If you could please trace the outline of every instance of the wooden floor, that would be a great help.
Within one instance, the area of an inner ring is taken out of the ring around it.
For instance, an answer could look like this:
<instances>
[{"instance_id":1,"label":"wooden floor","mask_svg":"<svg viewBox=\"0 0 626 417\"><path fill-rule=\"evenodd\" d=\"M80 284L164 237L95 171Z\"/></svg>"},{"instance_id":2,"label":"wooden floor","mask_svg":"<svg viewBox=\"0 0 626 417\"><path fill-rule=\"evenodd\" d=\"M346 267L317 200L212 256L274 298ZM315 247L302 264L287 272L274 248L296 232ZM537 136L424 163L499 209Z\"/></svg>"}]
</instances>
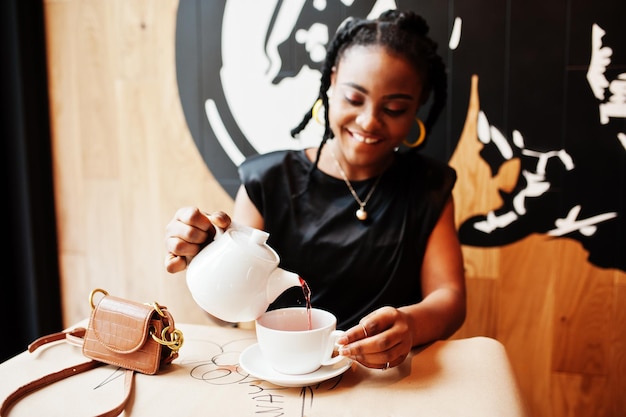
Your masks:
<instances>
[{"instance_id":1,"label":"wooden floor","mask_svg":"<svg viewBox=\"0 0 626 417\"><path fill-rule=\"evenodd\" d=\"M63 302L65 324L69 325L89 315L88 291L99 286L116 295L165 303L179 321L198 323L209 321L189 297L183 274L169 275L163 269L163 230L176 208L186 205L198 205L208 211L232 209L232 200L219 186L203 162L188 131L179 103L174 62L176 0L118 0L96 1L72 0L44 0L46 9L56 195ZM533 235L516 243L492 249L464 247L469 296L468 320L455 337L486 335L504 342L532 416L553 417L625 417L626 411L626 274L616 270L596 268L587 261L587 252L575 241ZM507 189L518 175L519 165L512 160L495 180L489 177L488 169L462 156L476 154L475 116L479 106L478 79L474 79L476 93L469 107L466 129L451 162L460 174L455 194L459 222L480 211L499 206L497 188Z\"/></svg>"}]
</instances>

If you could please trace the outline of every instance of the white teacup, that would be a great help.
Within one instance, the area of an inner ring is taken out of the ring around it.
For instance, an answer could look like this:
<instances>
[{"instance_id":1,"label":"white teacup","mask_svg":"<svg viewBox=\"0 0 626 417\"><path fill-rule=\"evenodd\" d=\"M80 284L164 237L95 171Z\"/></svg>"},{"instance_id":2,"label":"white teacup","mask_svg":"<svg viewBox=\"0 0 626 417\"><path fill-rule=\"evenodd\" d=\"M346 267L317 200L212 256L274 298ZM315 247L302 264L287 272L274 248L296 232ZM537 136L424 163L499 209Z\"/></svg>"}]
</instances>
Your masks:
<instances>
[{"instance_id":1,"label":"white teacup","mask_svg":"<svg viewBox=\"0 0 626 417\"><path fill-rule=\"evenodd\" d=\"M314 372L323 365L331 365L339 362L344 358L340 356L332 356L337 340L344 332L336 329L336 317L330 312L315 308L311 309L311 331L309 327L307 309L302 307L291 307L268 311L256 320L256 333L259 346L264 357L275 370L283 374L296 375Z\"/></svg>"}]
</instances>

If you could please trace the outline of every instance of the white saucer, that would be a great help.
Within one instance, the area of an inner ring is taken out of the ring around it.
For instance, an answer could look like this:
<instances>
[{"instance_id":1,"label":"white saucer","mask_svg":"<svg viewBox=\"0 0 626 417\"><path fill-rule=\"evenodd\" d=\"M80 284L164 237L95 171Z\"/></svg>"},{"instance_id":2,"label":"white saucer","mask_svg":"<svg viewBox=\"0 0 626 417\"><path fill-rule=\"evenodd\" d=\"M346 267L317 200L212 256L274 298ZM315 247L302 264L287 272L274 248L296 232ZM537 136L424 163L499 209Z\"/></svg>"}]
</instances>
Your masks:
<instances>
[{"instance_id":1,"label":"white saucer","mask_svg":"<svg viewBox=\"0 0 626 417\"><path fill-rule=\"evenodd\" d=\"M299 387L312 385L340 375L350 368L353 361L347 358L333 365L323 366L317 370L308 374L296 375L289 375L278 372L272 368L263 356L258 344L253 344L247 348L241 353L239 362L242 369L246 372L254 376L283 387Z\"/></svg>"}]
</instances>

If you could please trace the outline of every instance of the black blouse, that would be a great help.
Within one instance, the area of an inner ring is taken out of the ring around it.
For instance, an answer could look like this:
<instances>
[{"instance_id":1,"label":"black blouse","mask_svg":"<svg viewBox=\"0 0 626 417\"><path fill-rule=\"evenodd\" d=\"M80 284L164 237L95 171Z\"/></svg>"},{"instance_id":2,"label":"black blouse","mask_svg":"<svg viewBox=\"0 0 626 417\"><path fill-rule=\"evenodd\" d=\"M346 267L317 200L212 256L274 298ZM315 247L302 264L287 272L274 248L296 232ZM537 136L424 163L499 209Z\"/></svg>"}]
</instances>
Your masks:
<instances>
[{"instance_id":1,"label":"black blouse","mask_svg":"<svg viewBox=\"0 0 626 417\"><path fill-rule=\"evenodd\" d=\"M273 152L248 158L239 168L240 177L251 200L264 218L265 229L270 235L267 243L280 255L282 268L299 274L310 286L312 306L332 311L338 317L338 328L345 329L356 324L363 316L380 307L388 305L398 307L421 301L420 271L428 238L440 216L456 180L456 173L451 167L415 152L397 153L395 163L384 173L366 206L368 217L366 221L357 220L355 213L359 207L343 180L332 177L316 169L309 175L312 165L302 149ZM301 288L292 288L281 295L270 308L304 304L304 297ZM352 182L353 187L362 200L377 179Z\"/></svg>"}]
</instances>

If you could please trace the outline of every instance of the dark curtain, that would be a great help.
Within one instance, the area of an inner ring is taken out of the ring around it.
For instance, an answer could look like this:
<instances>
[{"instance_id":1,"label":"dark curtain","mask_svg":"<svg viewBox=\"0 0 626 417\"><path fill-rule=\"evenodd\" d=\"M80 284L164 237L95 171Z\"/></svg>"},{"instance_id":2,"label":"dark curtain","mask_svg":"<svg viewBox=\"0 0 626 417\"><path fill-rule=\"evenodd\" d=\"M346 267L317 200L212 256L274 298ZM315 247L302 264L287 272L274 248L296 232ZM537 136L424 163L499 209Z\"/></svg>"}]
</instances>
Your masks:
<instances>
[{"instance_id":1,"label":"dark curtain","mask_svg":"<svg viewBox=\"0 0 626 417\"><path fill-rule=\"evenodd\" d=\"M2 0L0 8L0 56L3 61L0 101L2 105L1 142L1 154L2 178L0 182L4 216L0 227L3 246L1 263L3 279L0 288L0 300L2 304L3 340L0 344L0 362L26 349L29 342L44 334L59 331L62 327L52 171L43 8L42 2L30 0Z\"/></svg>"}]
</instances>

